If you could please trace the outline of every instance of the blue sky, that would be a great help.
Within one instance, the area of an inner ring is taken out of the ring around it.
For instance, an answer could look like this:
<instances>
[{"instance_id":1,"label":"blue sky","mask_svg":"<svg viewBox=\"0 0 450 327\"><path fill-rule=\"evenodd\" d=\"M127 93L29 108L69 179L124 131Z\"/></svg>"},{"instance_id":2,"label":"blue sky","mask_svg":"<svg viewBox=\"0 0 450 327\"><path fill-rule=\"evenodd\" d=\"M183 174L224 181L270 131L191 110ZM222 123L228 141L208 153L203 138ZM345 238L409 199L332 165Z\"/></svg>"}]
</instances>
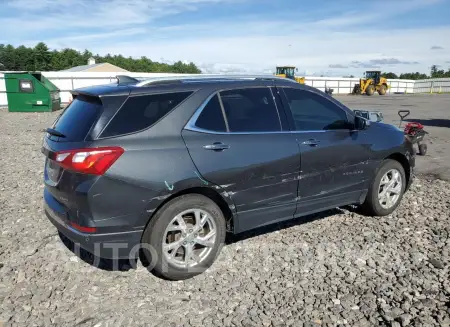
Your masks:
<instances>
[{"instance_id":1,"label":"blue sky","mask_svg":"<svg viewBox=\"0 0 450 327\"><path fill-rule=\"evenodd\" d=\"M52 50L70 47L81 51L87 49L100 54L112 53L135 57L146 56L154 60L172 61L176 60L193 61L205 72L243 72L260 73L273 71L276 65L293 64L299 68L299 72L309 75L360 75L365 69L377 69L399 73L415 71L428 72L431 64L437 64L446 70L450 65L450 0L399 0L377 1L327 0L306 1L300 0L68 0L61 1L46 0L0 0L0 43L34 45L40 41L45 41Z\"/></svg>"}]
</instances>

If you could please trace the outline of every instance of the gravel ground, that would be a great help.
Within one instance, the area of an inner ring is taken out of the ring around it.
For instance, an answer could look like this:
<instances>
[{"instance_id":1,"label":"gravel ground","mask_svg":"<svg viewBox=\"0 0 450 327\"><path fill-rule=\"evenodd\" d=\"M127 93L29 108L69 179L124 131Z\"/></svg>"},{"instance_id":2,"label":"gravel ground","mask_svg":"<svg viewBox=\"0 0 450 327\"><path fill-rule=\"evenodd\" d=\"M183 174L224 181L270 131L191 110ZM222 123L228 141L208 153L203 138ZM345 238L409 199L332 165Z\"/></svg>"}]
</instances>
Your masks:
<instances>
[{"instance_id":1,"label":"gravel ground","mask_svg":"<svg viewBox=\"0 0 450 327\"><path fill-rule=\"evenodd\" d=\"M423 178L417 180L395 213L384 219L365 217L346 209L338 209L289 223L259 230L234 239L223 250L217 262L205 273L189 280L178 282L165 281L152 276L140 263L135 270L122 265L120 270L112 271L106 262L100 269L82 260L66 247L42 211L42 190L43 156L39 151L43 134L40 130L50 125L57 114L11 113L0 109L0 189L1 223L0 250L0 325L15 326L289 326L450 326L450 280L449 276L450 224L450 182Z\"/></svg>"}]
</instances>

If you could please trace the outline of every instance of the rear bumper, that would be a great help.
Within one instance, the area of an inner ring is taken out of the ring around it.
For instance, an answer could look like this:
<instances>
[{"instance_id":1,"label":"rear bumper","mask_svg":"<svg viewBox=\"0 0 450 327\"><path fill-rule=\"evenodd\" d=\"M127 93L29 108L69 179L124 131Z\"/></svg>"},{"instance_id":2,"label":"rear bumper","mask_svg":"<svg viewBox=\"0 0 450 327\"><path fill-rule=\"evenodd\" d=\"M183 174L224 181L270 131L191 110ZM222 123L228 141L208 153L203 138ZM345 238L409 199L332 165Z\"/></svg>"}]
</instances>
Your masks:
<instances>
[{"instance_id":1,"label":"rear bumper","mask_svg":"<svg viewBox=\"0 0 450 327\"><path fill-rule=\"evenodd\" d=\"M101 258L112 259L133 259L137 257L139 250L142 230L138 230L116 233L93 234L80 232L69 225L67 219L64 214L52 208L52 200L47 197L44 197L44 210L48 218L57 229L77 246Z\"/></svg>"}]
</instances>

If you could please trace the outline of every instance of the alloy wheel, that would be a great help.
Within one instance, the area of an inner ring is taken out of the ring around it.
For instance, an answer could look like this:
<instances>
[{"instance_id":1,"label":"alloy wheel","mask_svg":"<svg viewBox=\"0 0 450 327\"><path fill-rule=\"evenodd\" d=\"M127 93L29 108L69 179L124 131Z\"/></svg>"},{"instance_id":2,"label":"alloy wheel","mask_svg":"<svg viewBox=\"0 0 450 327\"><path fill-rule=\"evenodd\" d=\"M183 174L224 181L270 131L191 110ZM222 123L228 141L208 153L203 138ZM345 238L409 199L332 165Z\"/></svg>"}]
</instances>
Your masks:
<instances>
[{"instance_id":1,"label":"alloy wheel","mask_svg":"<svg viewBox=\"0 0 450 327\"><path fill-rule=\"evenodd\" d=\"M163 254L168 262L181 268L193 267L203 262L208 256L212 250L215 244L217 231L216 223L210 214L204 210L200 209L190 209L182 212L174 217L168 225L165 231L163 241Z\"/></svg>"},{"instance_id":2,"label":"alloy wheel","mask_svg":"<svg viewBox=\"0 0 450 327\"><path fill-rule=\"evenodd\" d=\"M391 169L385 173L381 179L378 191L378 196L379 204L385 209L389 209L396 205L400 197L402 190L402 176L400 172L396 169Z\"/></svg>"}]
</instances>

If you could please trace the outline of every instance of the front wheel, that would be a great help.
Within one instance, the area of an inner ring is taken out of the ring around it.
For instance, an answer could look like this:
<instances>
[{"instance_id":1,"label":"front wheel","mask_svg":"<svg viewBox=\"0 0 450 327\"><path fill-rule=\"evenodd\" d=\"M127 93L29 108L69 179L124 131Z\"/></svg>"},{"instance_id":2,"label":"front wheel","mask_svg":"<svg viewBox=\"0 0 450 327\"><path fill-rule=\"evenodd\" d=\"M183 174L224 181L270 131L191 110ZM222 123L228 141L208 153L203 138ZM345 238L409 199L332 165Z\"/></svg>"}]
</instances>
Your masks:
<instances>
[{"instance_id":1,"label":"front wheel","mask_svg":"<svg viewBox=\"0 0 450 327\"><path fill-rule=\"evenodd\" d=\"M190 278L203 272L212 265L224 244L226 233L226 227L224 215L218 206L211 199L199 194L189 194L175 198L164 205L154 216L145 230L141 244L146 261L150 262L150 269L158 276L172 280L180 280Z\"/></svg>"},{"instance_id":2,"label":"front wheel","mask_svg":"<svg viewBox=\"0 0 450 327\"><path fill-rule=\"evenodd\" d=\"M366 90L366 94L369 96L372 96L374 94L375 90L375 89L374 85L371 85L367 86Z\"/></svg>"},{"instance_id":3,"label":"front wheel","mask_svg":"<svg viewBox=\"0 0 450 327\"><path fill-rule=\"evenodd\" d=\"M383 161L369 189L365 201L362 206L363 211L368 214L374 216L385 216L390 214L397 208L400 203L404 193L406 185L406 179L404 170L401 164L397 161L391 159Z\"/></svg>"}]
</instances>

